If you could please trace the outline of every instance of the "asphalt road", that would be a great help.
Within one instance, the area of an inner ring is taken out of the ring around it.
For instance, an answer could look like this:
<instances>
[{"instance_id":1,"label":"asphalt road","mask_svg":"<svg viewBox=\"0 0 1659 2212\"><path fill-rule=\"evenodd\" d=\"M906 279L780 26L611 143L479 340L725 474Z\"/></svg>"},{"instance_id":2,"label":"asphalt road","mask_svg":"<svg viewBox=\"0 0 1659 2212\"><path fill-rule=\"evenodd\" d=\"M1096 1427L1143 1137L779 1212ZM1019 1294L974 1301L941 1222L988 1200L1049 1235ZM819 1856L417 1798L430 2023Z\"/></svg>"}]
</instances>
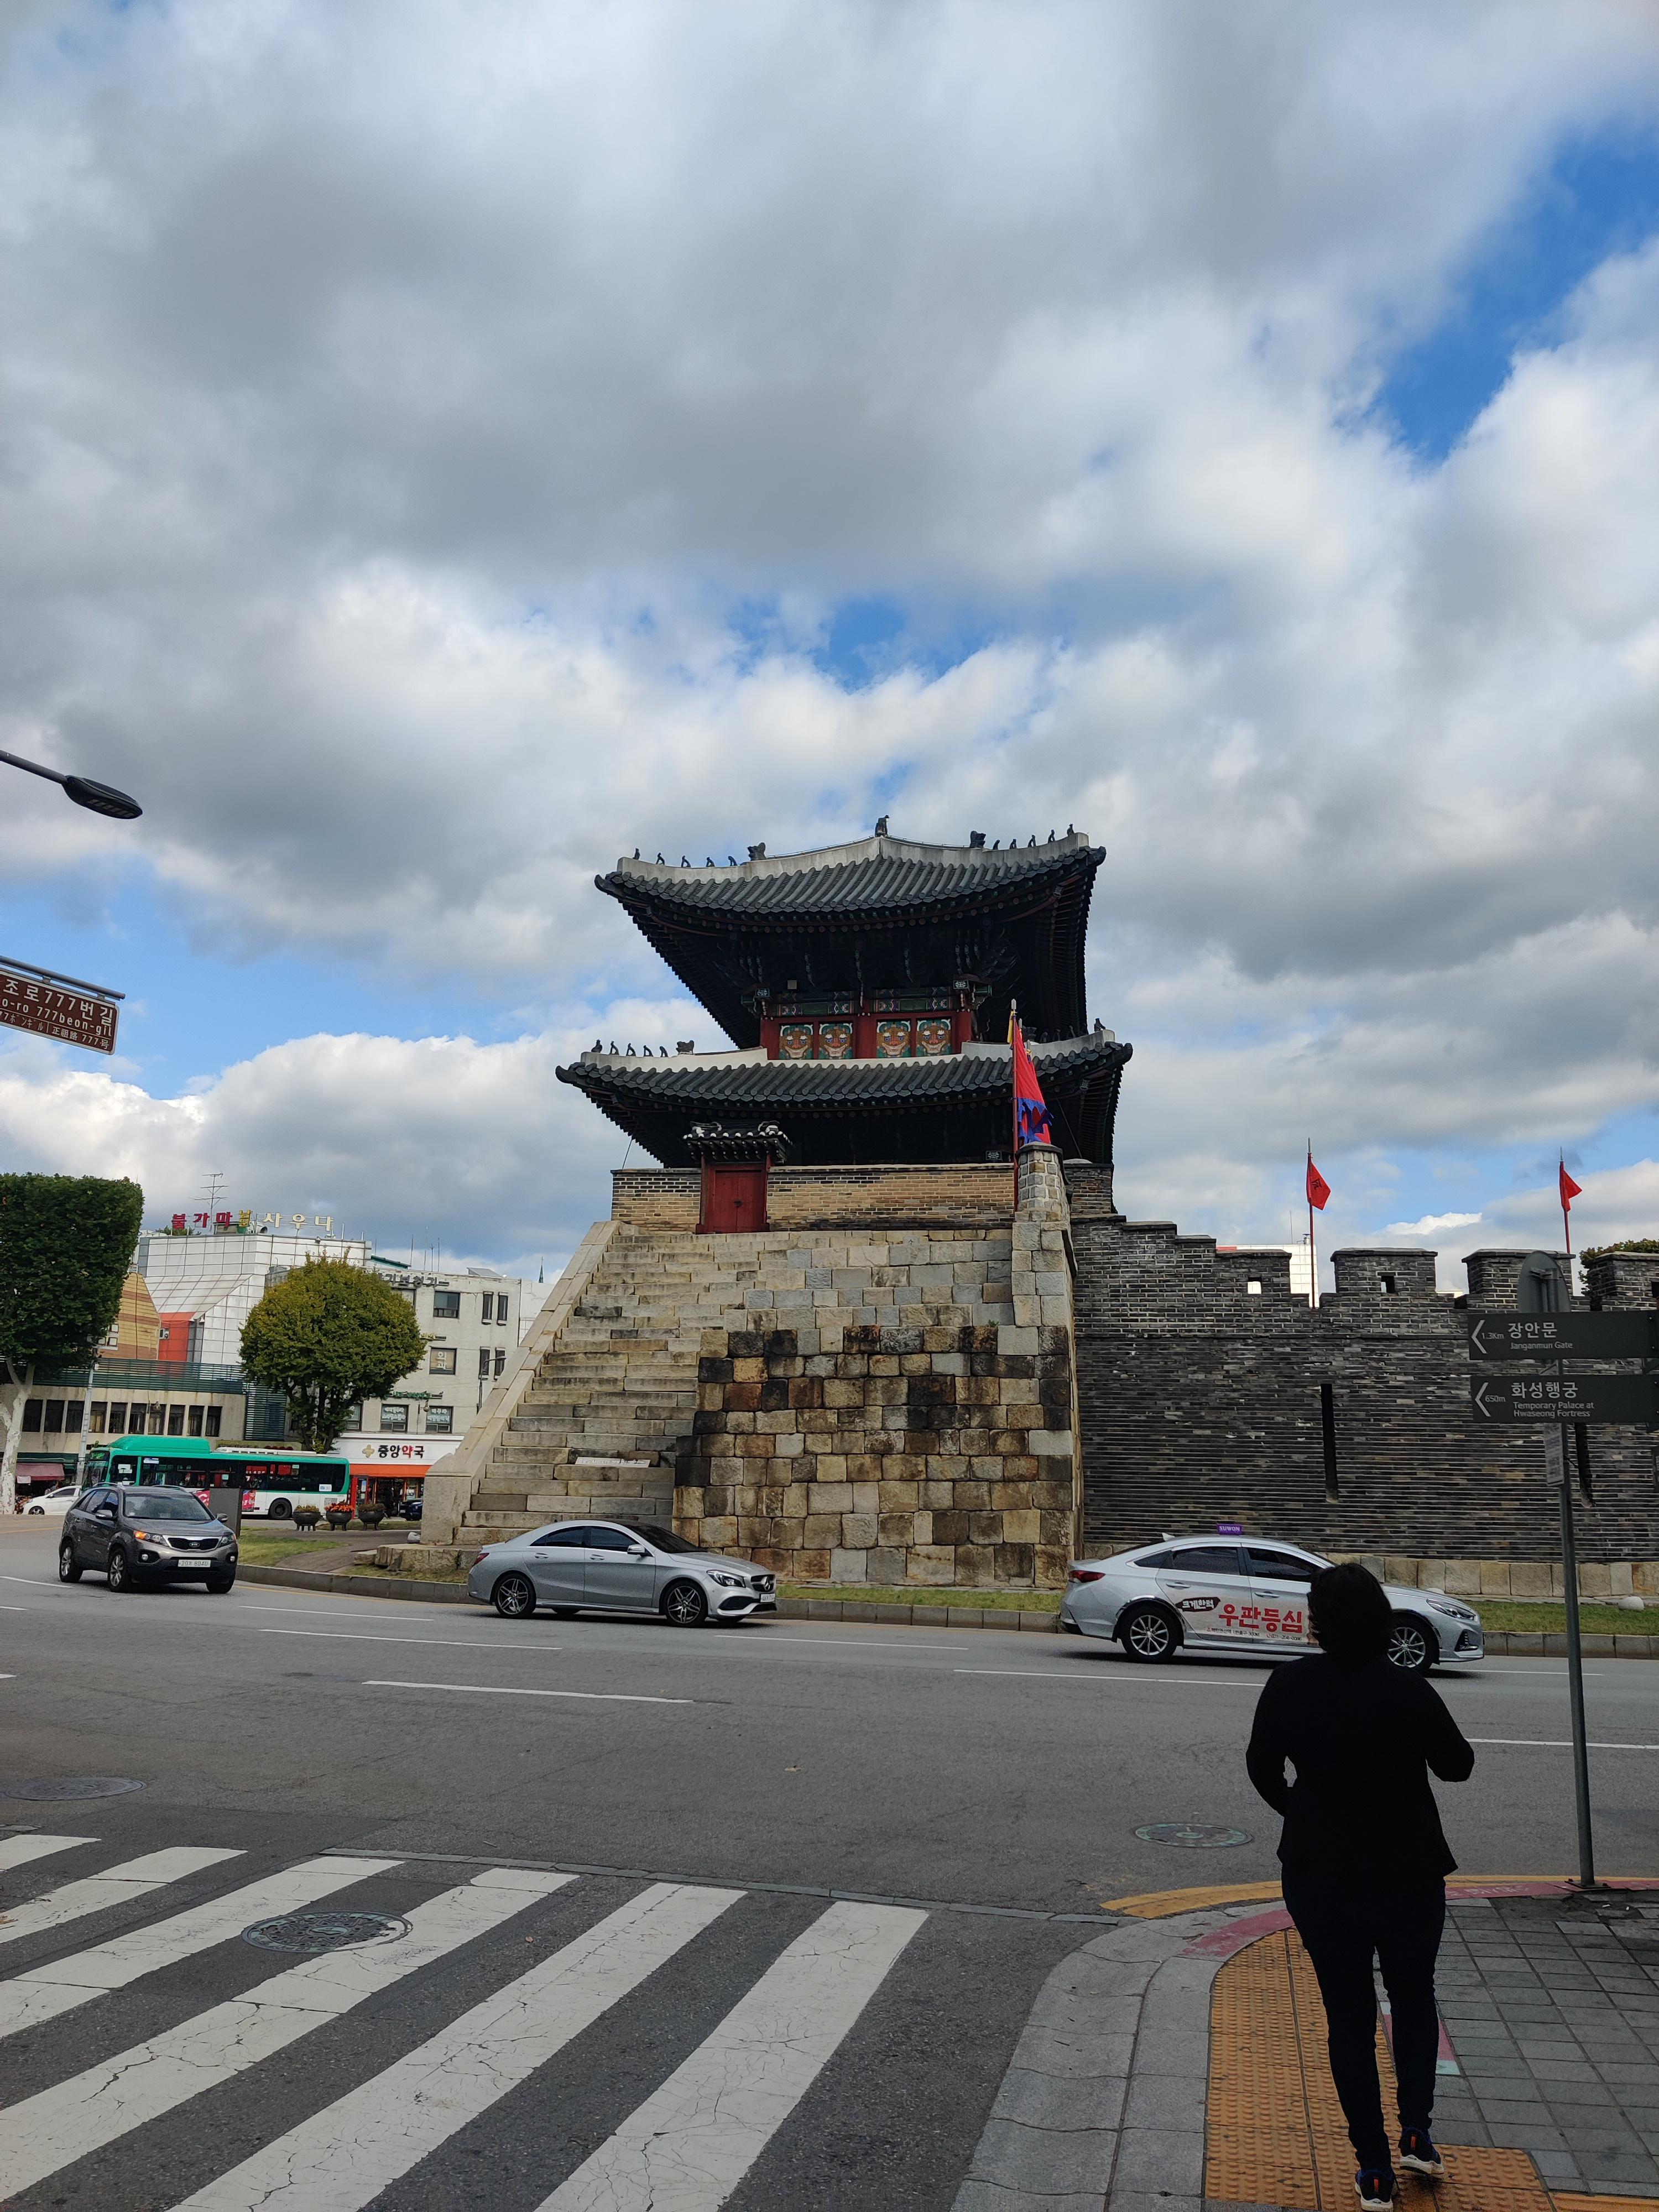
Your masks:
<instances>
[{"instance_id":1,"label":"asphalt road","mask_svg":"<svg viewBox=\"0 0 1659 2212\"><path fill-rule=\"evenodd\" d=\"M0 1690L9 1720L1 1779L118 1776L143 1790L77 1802L0 1797L0 1946L22 2010L0 2023L0 2198L9 2206L288 2206L579 2208L949 2207L1033 1997L1050 1969L1125 1893L1272 1875L1277 1825L1249 1790L1241 1755L1265 1664L1234 1658L1144 1668L1081 1638L774 1621L698 1633L590 1620L506 1624L489 1612L238 1586L112 1597L99 1579L57 1584L54 1523L0 1534ZM1437 1681L1479 1753L1473 1782L1440 1793L1453 1848L1468 1873L1568 1872L1575 1862L1565 1670L1553 1661L1498 1661ZM1593 1778L1602 1869L1659 1875L1659 1665L1601 1660L1588 1667L1592 1740ZM301 1907L408 1919L410 1933L319 1966L238 1939L249 1923ZM156 1851L234 1854L202 1864L163 1863L160 1888L77 1891L88 1876ZM1195 1850L1141 1841L1136 1829L1166 1821L1243 1832L1248 1842ZM474 2082L435 2135L420 2069ZM17 1905L67 1885L75 1919L33 1929ZM23 1973L77 1991L73 2008L44 2019ZM21 1831L85 1838L8 1867ZM323 2004L312 1986L345 1961L368 1979ZM511 1869L550 1870L540 1890L506 1891ZM520 1978L558 1953L550 1996Z\"/></svg>"}]
</instances>

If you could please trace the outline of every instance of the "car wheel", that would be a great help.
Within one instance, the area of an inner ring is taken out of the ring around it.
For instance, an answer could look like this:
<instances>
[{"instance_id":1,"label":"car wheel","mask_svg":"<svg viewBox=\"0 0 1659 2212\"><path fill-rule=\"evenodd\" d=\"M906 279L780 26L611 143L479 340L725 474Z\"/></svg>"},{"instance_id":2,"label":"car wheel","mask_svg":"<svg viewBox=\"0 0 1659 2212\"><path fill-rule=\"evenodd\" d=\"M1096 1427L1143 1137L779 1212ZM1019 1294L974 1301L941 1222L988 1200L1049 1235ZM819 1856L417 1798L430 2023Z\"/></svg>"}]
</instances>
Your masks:
<instances>
[{"instance_id":1,"label":"car wheel","mask_svg":"<svg viewBox=\"0 0 1659 2212\"><path fill-rule=\"evenodd\" d=\"M130 1592L133 1589L135 1581L129 1556L123 1547L118 1545L112 1547L109 1553L106 1571L107 1588L112 1591L119 1594Z\"/></svg>"},{"instance_id":2,"label":"car wheel","mask_svg":"<svg viewBox=\"0 0 1659 2212\"><path fill-rule=\"evenodd\" d=\"M1179 1625L1164 1608L1152 1603L1133 1606L1118 1625L1115 1633L1127 1655L1134 1659L1150 1662L1168 1659L1179 1647L1182 1639Z\"/></svg>"},{"instance_id":3,"label":"car wheel","mask_svg":"<svg viewBox=\"0 0 1659 2212\"><path fill-rule=\"evenodd\" d=\"M1389 1663L1403 1671L1426 1675L1438 1658L1437 1639L1425 1623L1409 1614L1397 1613L1393 1616L1387 1655Z\"/></svg>"},{"instance_id":4,"label":"car wheel","mask_svg":"<svg viewBox=\"0 0 1659 2212\"><path fill-rule=\"evenodd\" d=\"M265 1518L275 1520L292 1518L293 1510L291 1502L284 1498L279 1498L272 1500L267 1507Z\"/></svg>"},{"instance_id":5,"label":"car wheel","mask_svg":"<svg viewBox=\"0 0 1659 2212\"><path fill-rule=\"evenodd\" d=\"M661 1598L661 1610L665 1620L672 1626L692 1628L703 1625L708 1616L708 1601L703 1593L696 1584L687 1581L679 1581L671 1584Z\"/></svg>"},{"instance_id":6,"label":"car wheel","mask_svg":"<svg viewBox=\"0 0 1659 2212\"><path fill-rule=\"evenodd\" d=\"M32 1516L44 1516L45 1510L44 1507L39 1504L32 1504L26 1509L27 1514Z\"/></svg>"},{"instance_id":7,"label":"car wheel","mask_svg":"<svg viewBox=\"0 0 1659 2212\"><path fill-rule=\"evenodd\" d=\"M229 1572L221 1575L210 1575L205 1580L205 1589L214 1594L225 1594L234 1587L236 1573L233 1568Z\"/></svg>"},{"instance_id":8,"label":"car wheel","mask_svg":"<svg viewBox=\"0 0 1659 2212\"><path fill-rule=\"evenodd\" d=\"M69 1583L79 1582L83 1571L76 1556L72 1542L65 1542L60 1547L58 1557L58 1576L61 1582Z\"/></svg>"},{"instance_id":9,"label":"car wheel","mask_svg":"<svg viewBox=\"0 0 1659 2212\"><path fill-rule=\"evenodd\" d=\"M515 1572L504 1575L495 1583L491 1595L495 1608L502 1618L512 1620L527 1619L535 1613L537 1601L534 1588L526 1576Z\"/></svg>"}]
</instances>

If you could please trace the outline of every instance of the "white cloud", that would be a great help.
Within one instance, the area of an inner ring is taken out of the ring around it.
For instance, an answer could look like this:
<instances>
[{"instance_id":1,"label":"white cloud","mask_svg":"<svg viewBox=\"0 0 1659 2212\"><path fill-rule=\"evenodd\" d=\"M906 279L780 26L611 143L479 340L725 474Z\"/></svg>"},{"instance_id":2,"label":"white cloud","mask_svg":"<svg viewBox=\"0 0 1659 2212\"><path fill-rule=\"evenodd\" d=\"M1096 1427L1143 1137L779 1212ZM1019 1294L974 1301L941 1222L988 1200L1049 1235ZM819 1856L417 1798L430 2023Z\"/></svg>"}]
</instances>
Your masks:
<instances>
[{"instance_id":1,"label":"white cloud","mask_svg":"<svg viewBox=\"0 0 1659 2212\"><path fill-rule=\"evenodd\" d=\"M1417 1221L1389 1224L1387 1234L1417 1238L1471 1226L1481 1220L1482 1215L1479 1211L1473 1212L1454 1212L1425 1215Z\"/></svg>"},{"instance_id":2,"label":"white cloud","mask_svg":"<svg viewBox=\"0 0 1659 2212\"><path fill-rule=\"evenodd\" d=\"M130 862L210 945L287 951L510 993L532 1009L519 1041L311 1036L273 1048L170 1099L30 1051L6 1059L0 1097L14 1150L45 1165L125 1159L183 1197L207 1164L410 1234L427 1216L478 1250L539 1251L600 1210L611 1131L550 1079L573 1041L692 1034L664 975L591 878L636 844L671 856L808 846L864 830L878 811L928 837L1087 826L1107 846L1091 962L1095 1008L1139 1047L1123 1094L1124 1202L1243 1235L1280 1234L1302 1141L1348 1162L1331 1229L1358 1237L1401 1208L1391 1156L1570 1138L1659 1098L1659 911L1655 899L1659 249L1620 254L1595 273L1443 468L1425 471L1363 415L1391 347L1443 312L1460 273L1567 138L1655 113L1659 44L1651 17L1607 0L1283 5L1237 16L1196 0L907 0L889 8L634 0L563 12L442 0L180 0L164 11L45 1L11 11L0 109L8 453L0 479L0 739L139 790L144 822L119 830L10 785L9 878L88 896ZM909 626L857 690L819 665L832 609L847 597L893 600Z\"/></svg>"}]
</instances>

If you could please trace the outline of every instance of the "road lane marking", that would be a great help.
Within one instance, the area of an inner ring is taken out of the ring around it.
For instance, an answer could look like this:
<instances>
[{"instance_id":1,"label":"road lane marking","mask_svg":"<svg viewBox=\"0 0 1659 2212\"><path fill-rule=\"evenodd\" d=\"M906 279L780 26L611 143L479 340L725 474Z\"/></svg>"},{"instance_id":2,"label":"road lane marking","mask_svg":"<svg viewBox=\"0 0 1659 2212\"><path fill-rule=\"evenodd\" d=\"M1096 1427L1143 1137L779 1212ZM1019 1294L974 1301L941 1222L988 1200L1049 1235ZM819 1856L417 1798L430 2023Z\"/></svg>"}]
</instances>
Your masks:
<instances>
[{"instance_id":1,"label":"road lane marking","mask_svg":"<svg viewBox=\"0 0 1659 2212\"><path fill-rule=\"evenodd\" d=\"M0 1943L13 1942L46 1931L85 1916L143 1896L205 1868L243 1855L238 1850L185 1848L165 1849L109 1868L101 1874L69 1883L22 1905L11 1908L0 1921Z\"/></svg>"},{"instance_id":2,"label":"road lane marking","mask_svg":"<svg viewBox=\"0 0 1659 2212\"><path fill-rule=\"evenodd\" d=\"M87 1845L100 1839L86 1837L20 1833L0 1841L0 1870L5 1870L70 1848Z\"/></svg>"},{"instance_id":3,"label":"road lane marking","mask_svg":"<svg viewBox=\"0 0 1659 2212\"><path fill-rule=\"evenodd\" d=\"M547 1688L371 1680L362 1686L476 1694L540 1697L607 1702L630 1702L691 1706L699 1701L691 1698L619 1693L602 1693Z\"/></svg>"},{"instance_id":4,"label":"road lane marking","mask_svg":"<svg viewBox=\"0 0 1659 2212\"><path fill-rule=\"evenodd\" d=\"M1486 1739L1470 1738L1468 1741L1473 1745L1515 1747L1573 1748L1571 1740ZM1588 1744L1587 1748L1607 1751L1659 1752L1659 1744L1601 1741L1592 1740Z\"/></svg>"},{"instance_id":5,"label":"road lane marking","mask_svg":"<svg viewBox=\"0 0 1659 2212\"><path fill-rule=\"evenodd\" d=\"M177 2207L175 2212L358 2212L436 2148L531 2075L709 1926L744 1893L737 1889L657 1883L374 2077L266 2146Z\"/></svg>"},{"instance_id":6,"label":"road lane marking","mask_svg":"<svg viewBox=\"0 0 1659 2212\"><path fill-rule=\"evenodd\" d=\"M325 1855L150 1925L136 1929L0 1983L0 2038L60 2014L153 1972L233 1939L255 1921L305 1909L333 1893L400 1864L398 1859Z\"/></svg>"},{"instance_id":7,"label":"road lane marking","mask_svg":"<svg viewBox=\"0 0 1659 2212\"><path fill-rule=\"evenodd\" d=\"M260 1627L250 1632L338 1640L380 1641L418 1645L427 1648L476 1648L501 1651L504 1647L498 1639L429 1638L363 1632ZM565 1647L540 1644L521 1648L545 1651L560 1651ZM223 1628L235 1628L236 1623L216 1620L200 1624Z\"/></svg>"},{"instance_id":8,"label":"road lane marking","mask_svg":"<svg viewBox=\"0 0 1659 2212\"><path fill-rule=\"evenodd\" d=\"M708 2038L541 2206L538 2212L646 2212L672 2206L674 2212L718 2212L817 2077L927 1916L922 1911L856 1904L835 1904L787 1948Z\"/></svg>"},{"instance_id":9,"label":"road lane marking","mask_svg":"<svg viewBox=\"0 0 1659 2212\"><path fill-rule=\"evenodd\" d=\"M408 1931L395 1941L374 1942L307 1959L228 2001L9 2107L0 2117L0 2191L18 2192L236 2076L409 1976L491 1930L573 1879L562 1875L522 1873L485 1875L420 1904L407 1914Z\"/></svg>"},{"instance_id":10,"label":"road lane marking","mask_svg":"<svg viewBox=\"0 0 1659 2212\"><path fill-rule=\"evenodd\" d=\"M956 1675L987 1675L1002 1678L1034 1679L1068 1682L1138 1681L1147 1686L1175 1686L1196 1688L1221 1688L1259 1692L1262 1684L1256 1680L1231 1680L1222 1676L1196 1676L1187 1678L1170 1675L1152 1676L1119 1673L1115 1667L1110 1675L1073 1671L1058 1668L1040 1669L952 1668Z\"/></svg>"}]
</instances>

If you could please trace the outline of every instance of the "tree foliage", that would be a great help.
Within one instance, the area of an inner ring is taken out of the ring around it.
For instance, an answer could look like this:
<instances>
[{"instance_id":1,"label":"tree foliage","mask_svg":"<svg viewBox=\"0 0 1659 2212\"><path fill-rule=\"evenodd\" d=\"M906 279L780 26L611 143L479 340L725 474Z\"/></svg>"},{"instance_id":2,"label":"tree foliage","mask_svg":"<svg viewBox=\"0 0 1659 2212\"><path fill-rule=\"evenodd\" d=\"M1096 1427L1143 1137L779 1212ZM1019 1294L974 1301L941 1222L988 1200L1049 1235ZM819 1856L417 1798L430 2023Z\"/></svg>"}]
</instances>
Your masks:
<instances>
[{"instance_id":1,"label":"tree foliage","mask_svg":"<svg viewBox=\"0 0 1659 2212\"><path fill-rule=\"evenodd\" d=\"M307 1450L331 1449L352 1407L363 1398L384 1396L422 1357L427 1340L416 1324L410 1303L374 1273L338 1261L313 1259L269 1290L246 1318L240 1337L242 1364L250 1378L285 1395L296 1433Z\"/></svg>"},{"instance_id":2,"label":"tree foliage","mask_svg":"<svg viewBox=\"0 0 1659 2212\"><path fill-rule=\"evenodd\" d=\"M1625 1253L1649 1254L1659 1253L1659 1239L1650 1238L1626 1239L1603 1247L1586 1249L1579 1256L1585 1261L1608 1254Z\"/></svg>"},{"instance_id":3,"label":"tree foliage","mask_svg":"<svg viewBox=\"0 0 1659 2212\"><path fill-rule=\"evenodd\" d=\"M123 1281L131 1261L142 1220L143 1194L137 1184L123 1179L0 1173L0 1352L9 1396L3 1453L0 1455L0 1511L10 1512L15 1504L16 1455L24 1398L38 1369L88 1363L118 1316Z\"/></svg>"}]
</instances>

